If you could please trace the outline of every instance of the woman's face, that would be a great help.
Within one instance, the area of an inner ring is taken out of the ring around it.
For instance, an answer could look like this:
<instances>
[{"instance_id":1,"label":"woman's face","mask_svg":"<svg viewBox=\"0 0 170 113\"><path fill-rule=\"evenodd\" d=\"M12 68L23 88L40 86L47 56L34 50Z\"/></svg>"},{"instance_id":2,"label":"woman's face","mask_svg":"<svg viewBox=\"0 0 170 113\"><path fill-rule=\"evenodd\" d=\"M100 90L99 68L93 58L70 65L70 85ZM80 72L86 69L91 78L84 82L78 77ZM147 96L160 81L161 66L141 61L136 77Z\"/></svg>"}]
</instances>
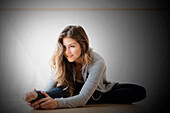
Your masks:
<instances>
[{"instance_id":1,"label":"woman's face","mask_svg":"<svg viewBox=\"0 0 170 113\"><path fill-rule=\"evenodd\" d=\"M64 49L65 47L64 55L67 59L69 62L73 62L76 61L74 62L79 62L81 58L80 55L81 57L81 49L80 45L76 40L69 37L65 37L64 39L63 37L63 43Z\"/></svg>"}]
</instances>

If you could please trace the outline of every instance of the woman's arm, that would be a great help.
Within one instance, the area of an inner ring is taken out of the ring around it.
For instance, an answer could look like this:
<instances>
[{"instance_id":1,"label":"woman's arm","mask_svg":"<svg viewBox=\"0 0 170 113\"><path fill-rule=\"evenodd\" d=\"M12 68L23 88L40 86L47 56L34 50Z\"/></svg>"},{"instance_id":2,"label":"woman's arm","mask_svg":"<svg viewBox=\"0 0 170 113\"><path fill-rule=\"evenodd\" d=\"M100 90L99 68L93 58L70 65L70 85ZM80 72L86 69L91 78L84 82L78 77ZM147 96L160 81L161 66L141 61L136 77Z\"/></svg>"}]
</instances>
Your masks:
<instances>
[{"instance_id":1,"label":"woman's arm","mask_svg":"<svg viewBox=\"0 0 170 113\"><path fill-rule=\"evenodd\" d=\"M67 98L62 98L56 99L58 102L58 108L74 107L83 106L85 105L96 89L102 76L104 71L105 71L106 67L105 66L104 60L99 60L97 61L93 64L92 65L90 69L90 71L88 77L79 94L75 96Z\"/></svg>"}]
</instances>

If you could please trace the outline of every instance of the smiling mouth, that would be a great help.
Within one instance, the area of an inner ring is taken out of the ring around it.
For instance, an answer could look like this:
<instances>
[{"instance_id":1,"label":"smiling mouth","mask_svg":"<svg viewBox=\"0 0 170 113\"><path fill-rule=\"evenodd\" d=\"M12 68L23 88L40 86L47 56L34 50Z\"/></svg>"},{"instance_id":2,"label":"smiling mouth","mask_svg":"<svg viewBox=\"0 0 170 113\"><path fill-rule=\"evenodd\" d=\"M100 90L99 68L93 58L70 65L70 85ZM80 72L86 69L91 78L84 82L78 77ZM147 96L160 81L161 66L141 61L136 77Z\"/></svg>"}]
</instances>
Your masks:
<instances>
[{"instance_id":1,"label":"smiling mouth","mask_svg":"<svg viewBox=\"0 0 170 113\"><path fill-rule=\"evenodd\" d=\"M67 58L70 58L74 55L69 55L71 56L67 56Z\"/></svg>"}]
</instances>

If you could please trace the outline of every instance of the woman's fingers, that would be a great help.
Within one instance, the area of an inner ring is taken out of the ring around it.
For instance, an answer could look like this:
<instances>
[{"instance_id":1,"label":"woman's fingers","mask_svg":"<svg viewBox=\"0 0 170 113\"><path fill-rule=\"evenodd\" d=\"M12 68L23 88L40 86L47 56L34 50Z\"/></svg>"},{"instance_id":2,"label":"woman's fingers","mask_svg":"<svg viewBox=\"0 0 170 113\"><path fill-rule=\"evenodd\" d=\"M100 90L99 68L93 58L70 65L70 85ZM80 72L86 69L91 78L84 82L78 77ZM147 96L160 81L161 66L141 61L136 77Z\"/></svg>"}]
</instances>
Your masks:
<instances>
[{"instance_id":1,"label":"woman's fingers","mask_svg":"<svg viewBox=\"0 0 170 113\"><path fill-rule=\"evenodd\" d=\"M38 109L40 106L41 105L36 105L35 104L34 109Z\"/></svg>"},{"instance_id":2,"label":"woman's fingers","mask_svg":"<svg viewBox=\"0 0 170 113\"><path fill-rule=\"evenodd\" d=\"M30 102L27 104L31 106L29 107L33 107L35 109L53 109L57 108L57 104L55 100L51 98L48 94L42 91L40 92L46 97L39 100L35 101L37 102L31 103ZM35 88L34 90L36 90Z\"/></svg>"},{"instance_id":3,"label":"woman's fingers","mask_svg":"<svg viewBox=\"0 0 170 113\"><path fill-rule=\"evenodd\" d=\"M35 102L33 103L37 105L38 105L43 102L47 101L49 98L47 97L45 98L43 98Z\"/></svg>"},{"instance_id":4,"label":"woman's fingers","mask_svg":"<svg viewBox=\"0 0 170 113\"><path fill-rule=\"evenodd\" d=\"M47 101L40 104L40 108L47 109L56 109L58 107L58 103L57 100L55 100L51 98L50 97L48 101L47 99Z\"/></svg>"},{"instance_id":5,"label":"woman's fingers","mask_svg":"<svg viewBox=\"0 0 170 113\"><path fill-rule=\"evenodd\" d=\"M50 108L51 100L47 100L49 101L44 102L41 104L40 105L41 108L45 109L49 109Z\"/></svg>"},{"instance_id":6,"label":"woman's fingers","mask_svg":"<svg viewBox=\"0 0 170 113\"><path fill-rule=\"evenodd\" d=\"M34 107L32 108L37 109L41 106L34 104L30 104L30 107Z\"/></svg>"},{"instance_id":7,"label":"woman's fingers","mask_svg":"<svg viewBox=\"0 0 170 113\"><path fill-rule=\"evenodd\" d=\"M49 95L43 91L40 92L46 97L49 97Z\"/></svg>"},{"instance_id":8,"label":"woman's fingers","mask_svg":"<svg viewBox=\"0 0 170 113\"><path fill-rule=\"evenodd\" d=\"M40 104L40 107L44 107L45 106L50 105L51 100L47 100L47 101Z\"/></svg>"}]
</instances>

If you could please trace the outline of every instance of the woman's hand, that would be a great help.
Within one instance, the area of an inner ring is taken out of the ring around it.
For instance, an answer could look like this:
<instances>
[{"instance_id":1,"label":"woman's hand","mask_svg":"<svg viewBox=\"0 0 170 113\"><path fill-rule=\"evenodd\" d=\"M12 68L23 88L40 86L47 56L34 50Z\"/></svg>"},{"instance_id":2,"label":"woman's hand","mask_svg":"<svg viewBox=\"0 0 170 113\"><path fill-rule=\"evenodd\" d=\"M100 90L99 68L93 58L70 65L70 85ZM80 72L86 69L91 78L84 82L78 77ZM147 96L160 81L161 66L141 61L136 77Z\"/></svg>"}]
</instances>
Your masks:
<instances>
[{"instance_id":1,"label":"woman's hand","mask_svg":"<svg viewBox=\"0 0 170 113\"><path fill-rule=\"evenodd\" d=\"M38 109L39 109L39 105L32 103L28 103L29 106L34 108L35 110Z\"/></svg>"},{"instance_id":2,"label":"woman's hand","mask_svg":"<svg viewBox=\"0 0 170 113\"><path fill-rule=\"evenodd\" d=\"M37 101L30 105L32 107L35 109L54 109L58 107L58 101L53 99L54 98L52 98L46 93L42 91L40 92L46 97L44 98L43 98Z\"/></svg>"}]
</instances>

